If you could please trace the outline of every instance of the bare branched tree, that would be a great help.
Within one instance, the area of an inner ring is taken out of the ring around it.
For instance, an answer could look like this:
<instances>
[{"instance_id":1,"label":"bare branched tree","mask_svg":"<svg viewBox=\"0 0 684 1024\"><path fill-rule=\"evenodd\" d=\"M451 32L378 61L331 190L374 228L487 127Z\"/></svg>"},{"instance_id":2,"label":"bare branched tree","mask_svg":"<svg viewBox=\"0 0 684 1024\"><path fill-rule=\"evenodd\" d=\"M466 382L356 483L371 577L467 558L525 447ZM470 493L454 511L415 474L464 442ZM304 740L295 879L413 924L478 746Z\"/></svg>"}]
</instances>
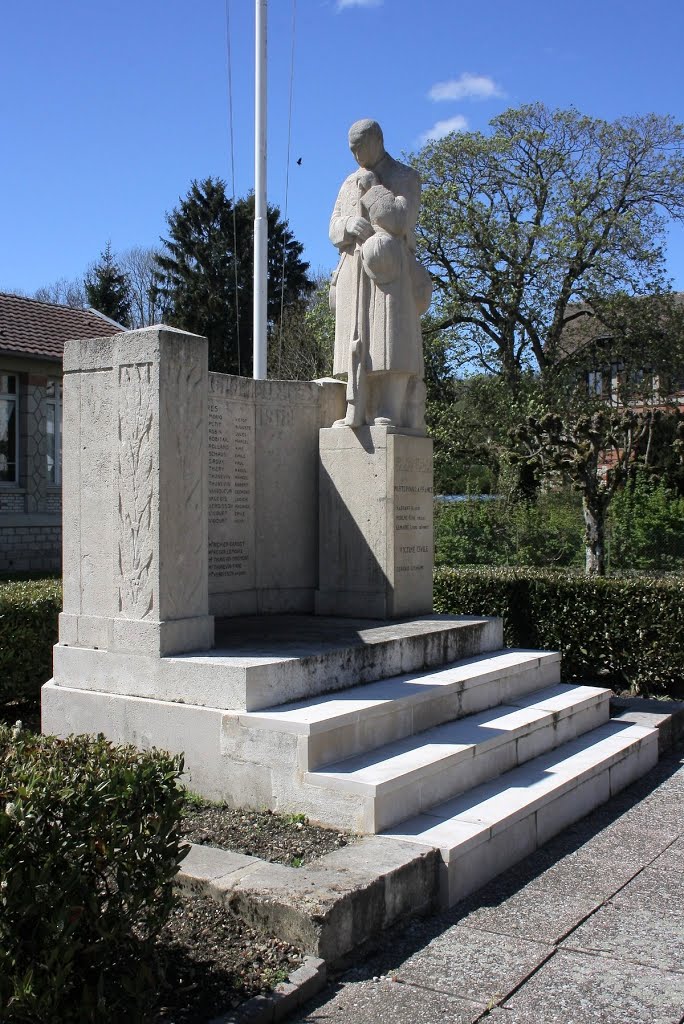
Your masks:
<instances>
[{"instance_id":1,"label":"bare branched tree","mask_svg":"<svg viewBox=\"0 0 684 1024\"><path fill-rule=\"evenodd\" d=\"M77 278L70 280L66 278L61 278L52 283L41 287L36 290L33 297L41 301L65 305L75 308L85 308L88 304L86 298L84 278Z\"/></svg>"}]
</instances>

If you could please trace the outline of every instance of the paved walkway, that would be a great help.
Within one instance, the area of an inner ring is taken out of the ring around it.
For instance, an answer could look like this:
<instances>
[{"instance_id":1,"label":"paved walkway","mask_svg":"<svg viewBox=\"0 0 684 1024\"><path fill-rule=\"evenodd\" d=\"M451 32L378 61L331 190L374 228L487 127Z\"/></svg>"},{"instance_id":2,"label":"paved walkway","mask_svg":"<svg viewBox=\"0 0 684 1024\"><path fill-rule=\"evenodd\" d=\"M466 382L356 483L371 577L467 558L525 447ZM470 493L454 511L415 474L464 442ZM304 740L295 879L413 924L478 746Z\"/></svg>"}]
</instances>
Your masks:
<instances>
[{"instance_id":1,"label":"paved walkway","mask_svg":"<svg viewBox=\"0 0 684 1024\"><path fill-rule=\"evenodd\" d=\"M362 965L354 968L331 983L296 1020L300 1024L472 1024L478 1020L501 1024L684 1024L684 748L665 756L652 773L448 913L387 932L381 947Z\"/></svg>"}]
</instances>

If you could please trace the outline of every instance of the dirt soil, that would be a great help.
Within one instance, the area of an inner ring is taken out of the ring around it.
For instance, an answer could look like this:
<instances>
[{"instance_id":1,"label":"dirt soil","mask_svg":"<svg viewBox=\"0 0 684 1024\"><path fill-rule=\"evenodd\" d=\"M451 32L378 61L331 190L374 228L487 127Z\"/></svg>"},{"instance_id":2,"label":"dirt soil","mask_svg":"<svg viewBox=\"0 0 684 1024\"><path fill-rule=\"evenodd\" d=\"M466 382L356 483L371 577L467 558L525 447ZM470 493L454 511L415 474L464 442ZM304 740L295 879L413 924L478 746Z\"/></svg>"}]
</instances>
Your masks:
<instances>
[{"instance_id":1,"label":"dirt soil","mask_svg":"<svg viewBox=\"0 0 684 1024\"><path fill-rule=\"evenodd\" d=\"M178 905L164 927L158 941L157 953L164 980L157 1012L151 1019L152 1024L204 1024L222 1013L228 1012L256 994L270 991L302 963L303 955L287 943L254 930L232 916L209 897L179 893Z\"/></svg>"},{"instance_id":2,"label":"dirt soil","mask_svg":"<svg viewBox=\"0 0 684 1024\"><path fill-rule=\"evenodd\" d=\"M180 893L178 907L160 935L159 954L166 978L161 1005L153 1024L202 1024L222 1012L229 1011L251 996L270 990L301 964L303 957L295 948L275 938L256 931L233 917L208 897ZM227 849L270 861L297 867L354 841L355 835L310 825L303 815L286 816L191 801L186 804L182 820L184 838L193 843Z\"/></svg>"},{"instance_id":3,"label":"dirt soil","mask_svg":"<svg viewBox=\"0 0 684 1024\"><path fill-rule=\"evenodd\" d=\"M256 857L272 862L298 867L355 841L354 835L313 825L302 815L280 815L267 811L263 812L229 808L223 805L187 803L183 816L183 837L194 844L213 846Z\"/></svg>"}]
</instances>

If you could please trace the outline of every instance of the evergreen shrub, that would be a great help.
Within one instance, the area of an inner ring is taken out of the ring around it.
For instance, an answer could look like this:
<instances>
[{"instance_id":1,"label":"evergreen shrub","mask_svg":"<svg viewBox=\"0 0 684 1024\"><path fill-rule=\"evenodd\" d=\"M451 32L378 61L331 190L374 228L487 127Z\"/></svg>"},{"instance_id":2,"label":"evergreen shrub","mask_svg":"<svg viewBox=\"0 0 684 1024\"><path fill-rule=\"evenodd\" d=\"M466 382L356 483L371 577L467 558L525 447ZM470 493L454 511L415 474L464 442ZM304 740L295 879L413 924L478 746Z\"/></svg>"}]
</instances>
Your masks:
<instances>
[{"instance_id":1,"label":"evergreen shrub","mask_svg":"<svg viewBox=\"0 0 684 1024\"><path fill-rule=\"evenodd\" d=\"M649 479L645 473L640 474L613 498L610 510L610 567L614 570L633 569L651 571L681 569L684 564L684 499L668 488L663 481L655 482Z\"/></svg>"},{"instance_id":2,"label":"evergreen shrub","mask_svg":"<svg viewBox=\"0 0 684 1024\"><path fill-rule=\"evenodd\" d=\"M575 493L566 490L540 495L536 502L500 499L484 500L470 495L463 501L445 503L435 502L435 561L438 566L475 565L503 566L508 565L567 566L583 564L584 554L581 500Z\"/></svg>"},{"instance_id":3,"label":"evergreen shrub","mask_svg":"<svg viewBox=\"0 0 684 1024\"><path fill-rule=\"evenodd\" d=\"M52 676L52 647L57 642L58 616L62 606L62 589L60 580L45 580L0 582L0 705L16 700L21 701L38 700L41 685Z\"/></svg>"},{"instance_id":4,"label":"evergreen shrub","mask_svg":"<svg viewBox=\"0 0 684 1024\"><path fill-rule=\"evenodd\" d=\"M187 848L181 846L179 822L184 793L178 785L183 760L163 753L115 747L103 738L78 737L62 740L0 726L0 1019L7 1024L35 1022L141 1022L148 1020L156 989L151 953L153 940L173 908L172 880Z\"/></svg>"},{"instance_id":5,"label":"evergreen shrub","mask_svg":"<svg viewBox=\"0 0 684 1024\"><path fill-rule=\"evenodd\" d=\"M503 617L505 642L507 646L561 651L563 681L581 680L645 695L663 695L684 699L684 578L598 577L530 568L501 568L475 567L452 569L443 567L435 569L434 584L435 611L452 614L494 615Z\"/></svg>"}]
</instances>

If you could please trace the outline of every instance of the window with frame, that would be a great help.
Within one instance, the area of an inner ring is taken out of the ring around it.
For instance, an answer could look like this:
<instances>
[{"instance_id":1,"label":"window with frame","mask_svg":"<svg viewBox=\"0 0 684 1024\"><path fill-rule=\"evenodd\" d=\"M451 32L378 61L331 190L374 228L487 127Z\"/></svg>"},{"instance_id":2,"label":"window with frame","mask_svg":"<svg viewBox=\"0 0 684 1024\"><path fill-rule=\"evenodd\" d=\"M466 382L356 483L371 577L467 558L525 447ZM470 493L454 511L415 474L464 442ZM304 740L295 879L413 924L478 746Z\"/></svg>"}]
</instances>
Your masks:
<instances>
[{"instance_id":1,"label":"window with frame","mask_svg":"<svg viewBox=\"0 0 684 1024\"><path fill-rule=\"evenodd\" d=\"M46 396L47 478L50 483L59 484L61 480L62 430L62 385L60 380L50 378L47 383Z\"/></svg>"},{"instance_id":2,"label":"window with frame","mask_svg":"<svg viewBox=\"0 0 684 1024\"><path fill-rule=\"evenodd\" d=\"M590 371L588 374L588 388L589 394L593 397L601 397L603 393L603 375L601 371Z\"/></svg>"},{"instance_id":3,"label":"window with frame","mask_svg":"<svg viewBox=\"0 0 684 1024\"><path fill-rule=\"evenodd\" d=\"M18 379L16 374L6 374L0 371L0 483L16 483L18 466L17 458L18 442Z\"/></svg>"}]
</instances>

